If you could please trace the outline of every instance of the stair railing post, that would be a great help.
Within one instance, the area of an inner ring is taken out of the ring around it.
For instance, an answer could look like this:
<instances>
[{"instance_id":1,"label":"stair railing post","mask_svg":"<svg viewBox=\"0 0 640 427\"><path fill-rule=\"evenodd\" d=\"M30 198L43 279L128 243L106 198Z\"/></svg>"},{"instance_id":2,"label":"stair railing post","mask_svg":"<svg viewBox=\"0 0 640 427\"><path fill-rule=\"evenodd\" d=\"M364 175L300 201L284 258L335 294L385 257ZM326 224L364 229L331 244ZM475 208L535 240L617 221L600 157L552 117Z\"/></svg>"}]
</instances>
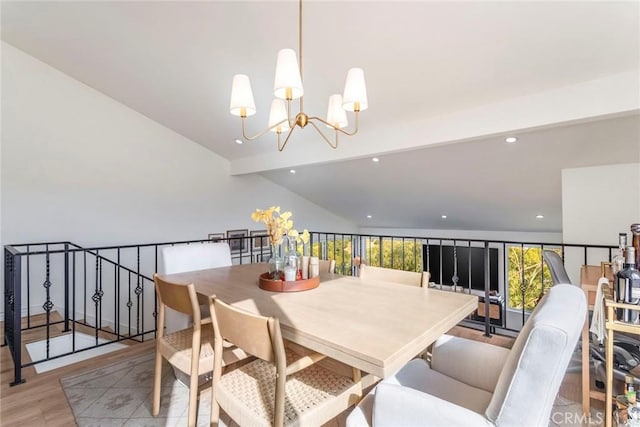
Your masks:
<instances>
[{"instance_id":1,"label":"stair railing post","mask_svg":"<svg viewBox=\"0 0 640 427\"><path fill-rule=\"evenodd\" d=\"M64 327L63 331L66 332L70 331L69 322L70 317L69 314L69 305L70 301L69 284L69 243L65 243L64 246L64 299L65 303L64 314Z\"/></svg>"},{"instance_id":2,"label":"stair railing post","mask_svg":"<svg viewBox=\"0 0 640 427\"><path fill-rule=\"evenodd\" d=\"M5 344L9 347L14 363L14 380L9 386L17 385L24 382L21 370L22 366L21 349L21 258L17 250L12 247L5 247L5 259L4 278L5 284L4 293L5 301L4 324L4 330Z\"/></svg>"}]
</instances>

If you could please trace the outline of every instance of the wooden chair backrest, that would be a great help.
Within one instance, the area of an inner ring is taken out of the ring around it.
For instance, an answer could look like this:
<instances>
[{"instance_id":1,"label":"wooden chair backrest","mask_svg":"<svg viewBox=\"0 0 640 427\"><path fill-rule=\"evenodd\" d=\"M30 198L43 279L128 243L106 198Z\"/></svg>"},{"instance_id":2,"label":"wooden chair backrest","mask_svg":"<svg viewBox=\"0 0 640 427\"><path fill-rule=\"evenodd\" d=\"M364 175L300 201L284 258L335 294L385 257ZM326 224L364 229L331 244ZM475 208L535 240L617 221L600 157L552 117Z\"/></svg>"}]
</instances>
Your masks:
<instances>
[{"instance_id":1,"label":"wooden chair backrest","mask_svg":"<svg viewBox=\"0 0 640 427\"><path fill-rule=\"evenodd\" d=\"M335 264L336 266L335 260L319 260L319 269L322 273L323 272L335 273Z\"/></svg>"},{"instance_id":2,"label":"wooden chair backrest","mask_svg":"<svg viewBox=\"0 0 640 427\"><path fill-rule=\"evenodd\" d=\"M407 285L418 286L418 287L422 286L423 278L422 273L380 267L376 267L363 264L360 267L360 277L365 280L376 280L390 282Z\"/></svg>"},{"instance_id":3,"label":"wooden chair backrest","mask_svg":"<svg viewBox=\"0 0 640 427\"><path fill-rule=\"evenodd\" d=\"M193 320L194 330L199 330L201 322L201 314L197 295L193 284L181 284L169 282L162 279L156 274L154 274L154 280L156 292L158 299L158 320L157 329L160 337L164 336L165 316L165 306L177 311L192 316Z\"/></svg>"},{"instance_id":4,"label":"wooden chair backrest","mask_svg":"<svg viewBox=\"0 0 640 427\"><path fill-rule=\"evenodd\" d=\"M215 337L214 354L214 367L213 386L215 394L215 385L221 376L222 356L223 348L222 343L223 339L248 353L268 362L274 363L276 367L276 376L273 426L282 427L284 423L284 414L286 371L286 355L278 319L256 315L229 305L213 297L210 306Z\"/></svg>"},{"instance_id":5,"label":"wooden chair backrest","mask_svg":"<svg viewBox=\"0 0 640 427\"><path fill-rule=\"evenodd\" d=\"M238 347L250 354L268 362L276 363L277 353L281 350L276 348L280 346L284 356L284 348L278 319L256 315L229 305L214 297L212 320L215 328L220 334L221 338Z\"/></svg>"}]
</instances>

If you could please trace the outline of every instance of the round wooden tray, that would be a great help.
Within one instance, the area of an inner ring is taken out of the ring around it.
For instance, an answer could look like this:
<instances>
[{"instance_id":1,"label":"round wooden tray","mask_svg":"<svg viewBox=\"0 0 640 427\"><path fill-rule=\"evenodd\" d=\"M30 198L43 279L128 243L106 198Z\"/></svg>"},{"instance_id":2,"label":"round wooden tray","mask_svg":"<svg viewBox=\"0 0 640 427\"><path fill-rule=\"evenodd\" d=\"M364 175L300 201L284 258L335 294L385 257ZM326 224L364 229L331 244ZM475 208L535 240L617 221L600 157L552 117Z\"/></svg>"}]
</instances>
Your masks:
<instances>
[{"instance_id":1,"label":"round wooden tray","mask_svg":"<svg viewBox=\"0 0 640 427\"><path fill-rule=\"evenodd\" d=\"M320 280L319 275L313 278L302 280L292 281L274 280L269 278L269 273L262 273L259 278L259 287L265 290L275 292L295 292L313 289L319 286Z\"/></svg>"}]
</instances>

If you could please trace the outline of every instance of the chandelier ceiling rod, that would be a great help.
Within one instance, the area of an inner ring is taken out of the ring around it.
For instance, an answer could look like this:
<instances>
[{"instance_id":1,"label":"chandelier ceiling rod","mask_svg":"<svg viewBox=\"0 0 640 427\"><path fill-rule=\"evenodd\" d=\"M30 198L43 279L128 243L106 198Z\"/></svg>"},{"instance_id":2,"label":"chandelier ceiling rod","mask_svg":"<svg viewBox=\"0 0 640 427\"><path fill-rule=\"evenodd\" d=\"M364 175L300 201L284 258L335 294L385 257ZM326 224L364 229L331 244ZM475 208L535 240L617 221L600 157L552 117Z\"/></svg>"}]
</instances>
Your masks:
<instances>
[{"instance_id":1,"label":"chandelier ceiling rod","mask_svg":"<svg viewBox=\"0 0 640 427\"><path fill-rule=\"evenodd\" d=\"M302 83L304 80L303 68L303 64L302 33L302 0L299 0L299 26L298 43L299 69ZM303 100L304 96L301 96L299 100L299 109L301 113L303 110Z\"/></svg>"},{"instance_id":2,"label":"chandelier ceiling rod","mask_svg":"<svg viewBox=\"0 0 640 427\"><path fill-rule=\"evenodd\" d=\"M299 0L298 64L294 51L290 49L283 49L278 54L274 87L274 95L278 98L272 101L268 124L267 128L253 136L247 136L246 131L246 117L256 113L255 104L248 76L240 74L234 76L233 80L230 107L230 111L232 115L240 116L241 120L243 138L247 140L255 140L269 131L277 132L278 151L282 151L287 144L296 127L304 128L309 122L322 137L328 145L335 149L338 145L339 133L349 136L353 136L358 132L359 112L365 110L368 106L363 69L353 68L348 72L343 95L335 94L330 97L326 120L316 116L309 117L303 110L303 101L304 93L302 83L303 68L302 23L302 0ZM348 125L345 111L351 111L355 113L355 129L351 132L341 129ZM315 122L320 122L335 131L335 138L331 141ZM291 101L299 98L299 111L292 120L291 116ZM284 131L288 131L285 140L281 143L281 135Z\"/></svg>"}]
</instances>

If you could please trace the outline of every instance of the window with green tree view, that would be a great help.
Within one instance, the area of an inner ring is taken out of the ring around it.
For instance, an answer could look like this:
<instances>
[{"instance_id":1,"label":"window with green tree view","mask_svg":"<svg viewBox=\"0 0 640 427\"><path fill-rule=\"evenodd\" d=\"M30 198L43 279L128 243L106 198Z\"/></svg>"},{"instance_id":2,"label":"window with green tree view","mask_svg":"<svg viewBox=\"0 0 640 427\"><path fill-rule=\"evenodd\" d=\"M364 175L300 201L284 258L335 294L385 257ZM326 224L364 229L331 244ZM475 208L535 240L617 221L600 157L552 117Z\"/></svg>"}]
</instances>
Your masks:
<instances>
[{"instance_id":1,"label":"window with green tree view","mask_svg":"<svg viewBox=\"0 0 640 427\"><path fill-rule=\"evenodd\" d=\"M333 239L314 241L312 248L312 254L322 254L322 247L326 245L326 253L327 259L336 260L336 272L342 274L350 274L352 268L354 255L359 255L369 265L418 272L422 272L422 243L420 239L406 238L387 238L383 237L375 238L366 237L361 240L362 247L358 250L354 250L354 245L358 244L359 239L355 239L350 236L337 236Z\"/></svg>"},{"instance_id":2,"label":"window with green tree view","mask_svg":"<svg viewBox=\"0 0 640 427\"><path fill-rule=\"evenodd\" d=\"M550 272L543 260L541 247L528 247L523 245L521 246L508 246L508 308L531 310L535 307L541 297L553 284ZM560 249L550 249L560 253ZM545 248L547 251L551 248Z\"/></svg>"}]
</instances>

